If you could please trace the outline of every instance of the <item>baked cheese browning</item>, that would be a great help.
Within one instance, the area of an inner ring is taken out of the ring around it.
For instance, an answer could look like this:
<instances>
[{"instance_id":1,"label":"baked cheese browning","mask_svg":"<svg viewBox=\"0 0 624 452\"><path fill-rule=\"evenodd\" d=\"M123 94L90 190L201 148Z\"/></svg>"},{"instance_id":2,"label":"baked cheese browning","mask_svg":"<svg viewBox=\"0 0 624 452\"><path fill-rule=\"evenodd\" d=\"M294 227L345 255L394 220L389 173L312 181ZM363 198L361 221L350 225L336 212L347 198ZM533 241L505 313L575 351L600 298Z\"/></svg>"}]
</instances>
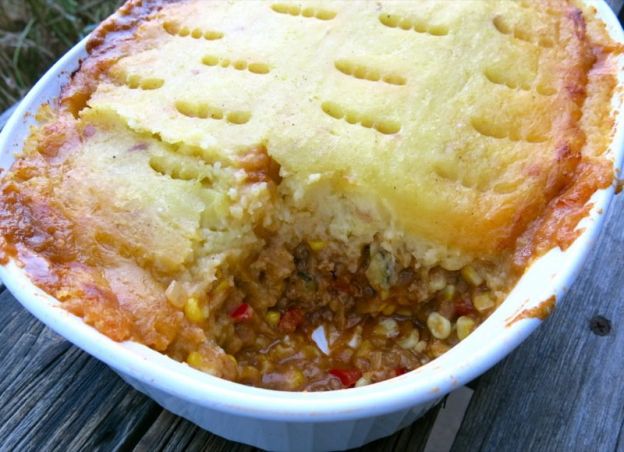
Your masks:
<instances>
[{"instance_id":1,"label":"baked cheese browning","mask_svg":"<svg viewBox=\"0 0 624 452\"><path fill-rule=\"evenodd\" d=\"M20 156L1 181L0 226L5 256L18 259L37 284L59 299L65 307L116 340L133 339L207 372L247 384L285 390L323 390L378 382L425 364L468 336L500 303L531 260L554 246L566 247L578 234L575 227L587 211L586 200L613 180L612 162L605 156L613 128L611 103L616 87L616 56L620 53L590 9L562 0L540 3L485 0L476 2L226 2L205 0L157 1L133 0L97 30L88 47L90 53L64 90L58 108L45 107Z\"/></svg>"}]
</instances>

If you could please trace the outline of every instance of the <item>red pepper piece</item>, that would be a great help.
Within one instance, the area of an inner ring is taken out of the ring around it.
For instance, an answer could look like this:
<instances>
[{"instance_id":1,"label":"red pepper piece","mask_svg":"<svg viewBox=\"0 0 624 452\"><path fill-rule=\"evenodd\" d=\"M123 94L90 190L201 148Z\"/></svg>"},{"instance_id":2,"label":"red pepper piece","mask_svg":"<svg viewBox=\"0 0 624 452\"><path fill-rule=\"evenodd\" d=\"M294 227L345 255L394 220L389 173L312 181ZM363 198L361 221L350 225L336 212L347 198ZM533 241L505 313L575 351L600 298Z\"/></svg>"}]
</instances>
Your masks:
<instances>
[{"instance_id":1,"label":"red pepper piece","mask_svg":"<svg viewBox=\"0 0 624 452\"><path fill-rule=\"evenodd\" d=\"M244 303L240 305L230 313L230 317L236 322L241 322L249 320L253 314L253 310L248 304Z\"/></svg>"},{"instance_id":2,"label":"red pepper piece","mask_svg":"<svg viewBox=\"0 0 624 452\"><path fill-rule=\"evenodd\" d=\"M352 291L352 285L347 281L341 278L340 278L333 282L334 287L340 292L347 293L345 294L350 294Z\"/></svg>"},{"instance_id":3,"label":"red pepper piece","mask_svg":"<svg viewBox=\"0 0 624 452\"><path fill-rule=\"evenodd\" d=\"M395 375L398 376L405 374L408 370L407 368L403 367L397 367L399 368L395 368L394 371Z\"/></svg>"},{"instance_id":4,"label":"red pepper piece","mask_svg":"<svg viewBox=\"0 0 624 452\"><path fill-rule=\"evenodd\" d=\"M340 379L342 385L346 388L350 388L354 386L357 381L362 377L362 373L359 369L353 368L355 369L332 369L328 372L332 375Z\"/></svg>"},{"instance_id":5,"label":"red pepper piece","mask_svg":"<svg viewBox=\"0 0 624 452\"><path fill-rule=\"evenodd\" d=\"M284 313L281 318L279 322L278 326L280 330L286 333L291 333L295 331L299 325L303 322L305 318L303 312L299 309L295 308L291 308Z\"/></svg>"},{"instance_id":6,"label":"red pepper piece","mask_svg":"<svg viewBox=\"0 0 624 452\"><path fill-rule=\"evenodd\" d=\"M463 316L473 314L475 311L475 309L470 298L461 298L456 301L454 307L455 315L459 317L459 316Z\"/></svg>"}]
</instances>

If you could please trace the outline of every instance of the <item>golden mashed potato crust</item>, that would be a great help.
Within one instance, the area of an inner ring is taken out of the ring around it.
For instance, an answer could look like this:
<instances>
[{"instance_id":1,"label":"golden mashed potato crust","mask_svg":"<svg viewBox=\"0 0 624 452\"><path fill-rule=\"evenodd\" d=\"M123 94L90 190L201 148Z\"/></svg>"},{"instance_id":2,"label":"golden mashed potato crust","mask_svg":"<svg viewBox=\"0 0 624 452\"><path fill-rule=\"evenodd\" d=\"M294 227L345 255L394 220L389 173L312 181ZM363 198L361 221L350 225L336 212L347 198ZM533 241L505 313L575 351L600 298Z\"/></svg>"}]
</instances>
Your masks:
<instances>
[{"instance_id":1,"label":"golden mashed potato crust","mask_svg":"<svg viewBox=\"0 0 624 452\"><path fill-rule=\"evenodd\" d=\"M380 7L374 2L320 2L316 8L329 14L325 20L279 13L280 3L258 4L207 2L174 2L138 27L129 56L120 59L90 97L90 107L115 111L136 131L157 134L168 143L186 142L228 155L238 148L264 143L286 173L301 184L317 173L343 193L363 195L382 202L389 224L436 244L475 256L507 248L569 180L583 155L597 152L583 147L587 137L579 123L590 68L601 56L600 43L588 38L585 23L578 9L566 2L552 1L546 9L511 1L454 2L451 8L434 2L386 2ZM156 83L153 87L138 89L127 84ZM223 120L210 119L210 115L226 115ZM264 27L272 32L259 34L258 27ZM232 123L227 115L242 116Z\"/></svg>"},{"instance_id":2,"label":"golden mashed potato crust","mask_svg":"<svg viewBox=\"0 0 624 452\"><path fill-rule=\"evenodd\" d=\"M373 336L395 321L401 344L414 342L417 352L372 341L367 346L386 351L393 364L364 362L342 350L333 358L319 358L325 371L336 362L369 370L361 377L373 382L425 363L456 343L495 308L529 260L555 246L568 246L592 193L614 182L612 163L604 157L613 129L611 102L616 84L614 56L620 53L590 9L562 0L537 3L489 0L448 2L297 2L132 1L95 31L87 47L90 53L63 92L59 109L46 108L12 169L4 176L0 201L0 228L6 257L17 257L38 284L62 301L63 305L117 341L132 338L213 374L278 389L326 389L326 378L310 370L307 384L287 385L282 377L296 372L275 370L277 380L262 381L258 350L267 350L259 338L274 338L275 316L281 316L280 331L307 350L310 330L300 324L305 309L310 328L330 316L336 330ZM247 306L261 318L248 327ZM433 326L441 324L454 334L442 337Z\"/></svg>"}]
</instances>

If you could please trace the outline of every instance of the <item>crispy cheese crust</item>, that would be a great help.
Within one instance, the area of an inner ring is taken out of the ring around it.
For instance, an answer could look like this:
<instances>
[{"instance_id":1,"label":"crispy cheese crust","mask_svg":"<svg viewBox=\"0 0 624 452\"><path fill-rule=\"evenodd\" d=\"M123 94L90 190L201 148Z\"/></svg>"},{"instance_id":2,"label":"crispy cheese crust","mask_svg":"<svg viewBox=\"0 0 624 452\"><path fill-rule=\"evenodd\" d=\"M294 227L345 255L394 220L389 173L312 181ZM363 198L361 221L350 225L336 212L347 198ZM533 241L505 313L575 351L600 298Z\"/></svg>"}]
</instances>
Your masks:
<instances>
[{"instance_id":1,"label":"crispy cheese crust","mask_svg":"<svg viewBox=\"0 0 624 452\"><path fill-rule=\"evenodd\" d=\"M331 389L325 372L337 363L368 370L367 382L388 378L396 369L414 369L463 338L467 323L475 327L500 302L529 262L552 247L571 244L590 195L613 182L612 162L605 156L613 130L612 98L616 85L615 56L621 52L590 9L562 0L537 3L520 1L308 2L130 1L97 29L87 47L90 54L65 88L57 108L45 108L21 155L3 179L0 216L5 256L18 258L35 281L85 320L117 341L132 338L219 376L278 389ZM267 352L267 337L308 347L312 330L327 321L344 333L330 359L311 352L302 359L319 364L301 380L280 359ZM374 336L389 318L399 326L382 342L369 341L370 347L396 357L391 363L357 361L357 353L346 356L356 331ZM267 355L272 366L268 380L250 370L265 366L257 357ZM410 349L397 345L416 330L423 345ZM444 318L449 322L449 334L438 333ZM286 326L273 322L277 317L290 319Z\"/></svg>"}]
</instances>

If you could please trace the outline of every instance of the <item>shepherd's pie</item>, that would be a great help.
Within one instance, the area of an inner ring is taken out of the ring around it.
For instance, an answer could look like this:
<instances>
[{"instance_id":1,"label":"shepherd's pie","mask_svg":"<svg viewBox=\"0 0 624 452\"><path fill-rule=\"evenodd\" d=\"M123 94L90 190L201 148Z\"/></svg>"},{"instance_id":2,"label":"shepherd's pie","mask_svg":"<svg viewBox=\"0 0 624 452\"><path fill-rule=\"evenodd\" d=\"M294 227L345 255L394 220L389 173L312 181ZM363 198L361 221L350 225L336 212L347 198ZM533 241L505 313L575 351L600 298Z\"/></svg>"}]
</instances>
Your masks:
<instances>
[{"instance_id":1,"label":"shepherd's pie","mask_svg":"<svg viewBox=\"0 0 624 452\"><path fill-rule=\"evenodd\" d=\"M87 45L89 53L56 102L41 108L34 128L12 168L3 175L0 202L0 229L4 260L16 259L39 286L61 301L61 305L116 341L136 340L201 370L242 383L283 390L324 390L372 383L415 369L461 341L499 305L531 260L556 246L566 248L577 235L576 223L587 213L590 195L614 182L613 164L605 155L614 130L613 113L619 46L612 42L592 9L573 1L368 1L300 2L183 0L177 1L129 1L93 33Z\"/></svg>"}]
</instances>

